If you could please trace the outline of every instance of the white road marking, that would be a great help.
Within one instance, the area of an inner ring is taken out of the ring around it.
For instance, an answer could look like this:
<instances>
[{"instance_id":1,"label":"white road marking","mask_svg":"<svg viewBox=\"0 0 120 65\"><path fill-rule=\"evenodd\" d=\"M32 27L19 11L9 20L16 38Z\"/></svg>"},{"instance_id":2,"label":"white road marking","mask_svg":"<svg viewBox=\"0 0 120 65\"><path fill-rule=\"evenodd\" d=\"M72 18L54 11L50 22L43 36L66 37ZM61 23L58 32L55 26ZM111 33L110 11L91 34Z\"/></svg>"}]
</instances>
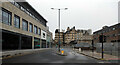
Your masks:
<instances>
[{"instance_id":1,"label":"white road marking","mask_svg":"<svg viewBox=\"0 0 120 65\"><path fill-rule=\"evenodd\" d=\"M105 63L103 62L97 62L100 63Z\"/></svg>"}]
</instances>

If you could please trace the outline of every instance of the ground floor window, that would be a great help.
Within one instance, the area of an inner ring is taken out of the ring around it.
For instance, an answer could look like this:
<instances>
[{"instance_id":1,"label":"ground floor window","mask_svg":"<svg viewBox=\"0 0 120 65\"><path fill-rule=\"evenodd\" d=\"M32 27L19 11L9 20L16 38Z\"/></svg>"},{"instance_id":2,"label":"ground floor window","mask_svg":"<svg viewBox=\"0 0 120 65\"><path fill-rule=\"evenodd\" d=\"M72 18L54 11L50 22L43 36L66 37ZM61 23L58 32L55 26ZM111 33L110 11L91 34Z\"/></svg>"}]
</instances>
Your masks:
<instances>
[{"instance_id":1,"label":"ground floor window","mask_svg":"<svg viewBox=\"0 0 120 65\"><path fill-rule=\"evenodd\" d=\"M46 40L42 40L42 48L46 48Z\"/></svg>"},{"instance_id":2,"label":"ground floor window","mask_svg":"<svg viewBox=\"0 0 120 65\"><path fill-rule=\"evenodd\" d=\"M40 39L38 38L34 38L34 48L40 48Z\"/></svg>"}]
</instances>

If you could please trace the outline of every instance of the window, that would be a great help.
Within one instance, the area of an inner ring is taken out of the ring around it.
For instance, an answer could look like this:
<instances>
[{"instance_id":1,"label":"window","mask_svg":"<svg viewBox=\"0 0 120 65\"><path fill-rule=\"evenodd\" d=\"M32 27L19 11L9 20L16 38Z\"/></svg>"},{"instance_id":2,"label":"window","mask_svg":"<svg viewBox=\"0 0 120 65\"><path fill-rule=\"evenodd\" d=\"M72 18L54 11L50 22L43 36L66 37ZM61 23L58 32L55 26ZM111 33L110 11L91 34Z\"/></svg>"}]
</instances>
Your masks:
<instances>
[{"instance_id":1,"label":"window","mask_svg":"<svg viewBox=\"0 0 120 65\"><path fill-rule=\"evenodd\" d=\"M43 38L45 38L45 33L43 33Z\"/></svg>"},{"instance_id":2,"label":"window","mask_svg":"<svg viewBox=\"0 0 120 65\"><path fill-rule=\"evenodd\" d=\"M115 30L115 28L112 29Z\"/></svg>"},{"instance_id":3,"label":"window","mask_svg":"<svg viewBox=\"0 0 120 65\"><path fill-rule=\"evenodd\" d=\"M28 22L26 20L22 20L22 29L26 31L28 31Z\"/></svg>"},{"instance_id":4,"label":"window","mask_svg":"<svg viewBox=\"0 0 120 65\"><path fill-rule=\"evenodd\" d=\"M41 29L39 27L38 32L39 36L41 33Z\"/></svg>"},{"instance_id":5,"label":"window","mask_svg":"<svg viewBox=\"0 0 120 65\"><path fill-rule=\"evenodd\" d=\"M15 1L13 0L9 0L13 5Z\"/></svg>"},{"instance_id":6,"label":"window","mask_svg":"<svg viewBox=\"0 0 120 65\"><path fill-rule=\"evenodd\" d=\"M34 33L37 34L37 26L34 26Z\"/></svg>"},{"instance_id":7,"label":"window","mask_svg":"<svg viewBox=\"0 0 120 65\"><path fill-rule=\"evenodd\" d=\"M29 32L33 32L33 26L31 22L29 25Z\"/></svg>"},{"instance_id":8,"label":"window","mask_svg":"<svg viewBox=\"0 0 120 65\"><path fill-rule=\"evenodd\" d=\"M20 17L15 15L14 18L14 25L16 28L20 28Z\"/></svg>"},{"instance_id":9,"label":"window","mask_svg":"<svg viewBox=\"0 0 120 65\"><path fill-rule=\"evenodd\" d=\"M11 16L11 12L8 11L2 8L2 22L8 25L11 25L11 18L12 20Z\"/></svg>"},{"instance_id":10,"label":"window","mask_svg":"<svg viewBox=\"0 0 120 65\"><path fill-rule=\"evenodd\" d=\"M20 8L20 5L16 2L14 2L15 6L19 8Z\"/></svg>"}]
</instances>

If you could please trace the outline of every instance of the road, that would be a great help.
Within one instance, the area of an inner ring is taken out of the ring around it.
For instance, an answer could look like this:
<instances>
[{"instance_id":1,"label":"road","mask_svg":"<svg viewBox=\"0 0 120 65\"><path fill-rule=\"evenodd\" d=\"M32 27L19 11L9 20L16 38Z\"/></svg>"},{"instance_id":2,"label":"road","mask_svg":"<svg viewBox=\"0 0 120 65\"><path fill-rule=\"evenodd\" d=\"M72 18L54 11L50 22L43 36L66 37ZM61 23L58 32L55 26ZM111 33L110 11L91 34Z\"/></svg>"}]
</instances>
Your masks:
<instances>
[{"instance_id":1,"label":"road","mask_svg":"<svg viewBox=\"0 0 120 65\"><path fill-rule=\"evenodd\" d=\"M31 54L20 56L10 58L6 59L3 59L2 62L5 63L101 63L104 61L97 60L83 55L79 54L68 48L66 48L64 49L67 54L67 56L61 56L57 54L56 53L57 50L54 48L53 49L45 50L46 51L41 51Z\"/></svg>"}]
</instances>

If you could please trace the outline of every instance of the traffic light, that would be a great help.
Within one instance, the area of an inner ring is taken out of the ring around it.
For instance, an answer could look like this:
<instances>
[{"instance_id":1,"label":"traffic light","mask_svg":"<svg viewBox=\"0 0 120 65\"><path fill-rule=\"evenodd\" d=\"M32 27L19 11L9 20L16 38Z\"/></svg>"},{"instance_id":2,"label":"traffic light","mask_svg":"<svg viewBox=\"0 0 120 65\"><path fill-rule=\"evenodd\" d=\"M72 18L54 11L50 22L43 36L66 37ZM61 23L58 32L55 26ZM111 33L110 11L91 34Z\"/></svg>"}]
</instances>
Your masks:
<instances>
[{"instance_id":1,"label":"traffic light","mask_svg":"<svg viewBox=\"0 0 120 65\"><path fill-rule=\"evenodd\" d=\"M102 42L106 42L106 36L104 36L104 41Z\"/></svg>"},{"instance_id":2,"label":"traffic light","mask_svg":"<svg viewBox=\"0 0 120 65\"><path fill-rule=\"evenodd\" d=\"M99 36L99 41L100 43L105 42L106 42L106 36L102 35Z\"/></svg>"},{"instance_id":3,"label":"traffic light","mask_svg":"<svg viewBox=\"0 0 120 65\"><path fill-rule=\"evenodd\" d=\"M100 35L99 38L99 42L102 43L103 41L103 35Z\"/></svg>"}]
</instances>

